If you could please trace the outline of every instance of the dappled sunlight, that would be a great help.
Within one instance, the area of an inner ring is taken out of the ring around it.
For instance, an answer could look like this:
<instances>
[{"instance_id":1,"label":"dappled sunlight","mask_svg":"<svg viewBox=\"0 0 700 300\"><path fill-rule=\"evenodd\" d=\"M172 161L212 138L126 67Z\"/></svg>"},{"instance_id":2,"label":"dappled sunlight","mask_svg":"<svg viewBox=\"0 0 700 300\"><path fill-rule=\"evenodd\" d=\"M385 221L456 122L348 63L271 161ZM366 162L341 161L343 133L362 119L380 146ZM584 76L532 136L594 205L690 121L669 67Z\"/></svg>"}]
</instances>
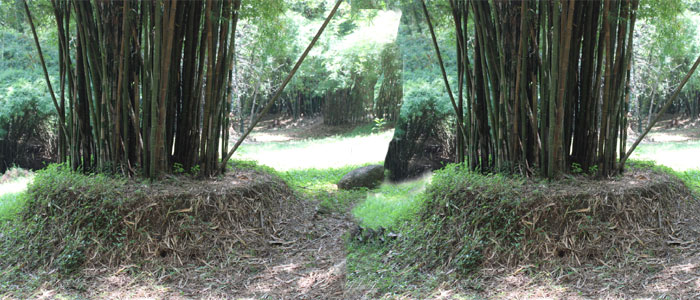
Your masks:
<instances>
[{"instance_id":1,"label":"dappled sunlight","mask_svg":"<svg viewBox=\"0 0 700 300\"><path fill-rule=\"evenodd\" d=\"M25 197L22 197L26 190L28 184L32 182L34 175L20 177L11 181L0 184L0 221L13 220L25 205Z\"/></svg>"},{"instance_id":2,"label":"dappled sunlight","mask_svg":"<svg viewBox=\"0 0 700 300\"><path fill-rule=\"evenodd\" d=\"M584 299L571 293L569 289L553 283L537 283L530 277L523 274L512 274L500 278L493 288L492 294L498 299Z\"/></svg>"},{"instance_id":3,"label":"dappled sunlight","mask_svg":"<svg viewBox=\"0 0 700 300\"><path fill-rule=\"evenodd\" d=\"M365 43L380 45L389 41L395 41L397 37L401 15L400 11L383 10L375 11L376 15L373 19L363 26L358 28L344 38L339 40L338 42L341 49L356 47Z\"/></svg>"},{"instance_id":4,"label":"dappled sunlight","mask_svg":"<svg viewBox=\"0 0 700 300\"><path fill-rule=\"evenodd\" d=\"M95 282L88 292L90 299L132 299L145 300L168 299L178 300L179 299L191 299L192 293L186 293L190 295L186 297L184 292L176 286L165 286L154 283L152 279L129 275L124 273L115 273L110 275L108 274L94 278ZM33 293L35 299L79 299L73 293L75 292L49 285L45 285ZM205 291L204 291L196 297L199 299L217 299Z\"/></svg>"},{"instance_id":5,"label":"dappled sunlight","mask_svg":"<svg viewBox=\"0 0 700 300\"><path fill-rule=\"evenodd\" d=\"M347 137L330 137L321 139L258 144L245 144L241 146L241 150L234 155L235 159L254 160L263 165L267 165L279 171L284 171L296 169L316 168L320 169L350 165L359 165L371 162L383 161L386 155L389 143L393 135L393 130L365 136Z\"/></svg>"}]
</instances>

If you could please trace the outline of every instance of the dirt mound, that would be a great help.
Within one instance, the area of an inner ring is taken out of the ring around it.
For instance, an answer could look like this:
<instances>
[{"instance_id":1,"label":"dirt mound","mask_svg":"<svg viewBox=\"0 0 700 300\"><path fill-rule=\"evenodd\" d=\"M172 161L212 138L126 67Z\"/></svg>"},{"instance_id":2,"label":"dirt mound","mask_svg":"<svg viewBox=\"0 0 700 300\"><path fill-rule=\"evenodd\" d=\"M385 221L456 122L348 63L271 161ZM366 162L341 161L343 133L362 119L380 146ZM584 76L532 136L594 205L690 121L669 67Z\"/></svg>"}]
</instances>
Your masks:
<instances>
[{"instance_id":1,"label":"dirt mound","mask_svg":"<svg viewBox=\"0 0 700 300\"><path fill-rule=\"evenodd\" d=\"M554 182L538 181L494 175L478 175L453 168L435 176L429 194L428 208L423 216L425 226L419 240L424 240L425 245L417 248L427 249L434 261L426 263L466 272L479 267L512 266L531 264L541 266L560 264L579 266L585 264L632 263L639 257L662 257L675 252L678 247L697 242L700 207L689 191L679 179L664 172L647 169L631 168L624 176L603 180L595 180L585 177L576 177Z\"/></svg>"},{"instance_id":2,"label":"dirt mound","mask_svg":"<svg viewBox=\"0 0 700 300\"><path fill-rule=\"evenodd\" d=\"M123 225L127 227L127 240L136 242L122 250L144 258L162 257L180 265L186 260L224 260L238 249L262 254L270 245L283 240L291 233L286 226L300 222L294 218L302 206L285 183L278 177L265 173L249 170L233 171L221 178L204 181L185 181L165 182L142 189L132 185L124 196L141 200L130 203L127 214L123 216Z\"/></svg>"},{"instance_id":3,"label":"dirt mound","mask_svg":"<svg viewBox=\"0 0 700 300\"><path fill-rule=\"evenodd\" d=\"M290 235L294 235L294 224L300 223L301 210L308 209L308 205L301 205L287 185L279 177L254 169L232 171L216 179L196 180L185 177L175 177L155 183L110 178L102 175L84 176L54 166L39 172L29 190L31 197L23 222L27 230L17 231L13 248L21 252L14 254L22 266L29 267L43 267L49 270L55 269L67 273L83 268L110 267L135 263L145 267L153 263L177 266L190 263L222 262L239 253L253 253L264 256L270 246L288 240Z\"/></svg>"}]
</instances>

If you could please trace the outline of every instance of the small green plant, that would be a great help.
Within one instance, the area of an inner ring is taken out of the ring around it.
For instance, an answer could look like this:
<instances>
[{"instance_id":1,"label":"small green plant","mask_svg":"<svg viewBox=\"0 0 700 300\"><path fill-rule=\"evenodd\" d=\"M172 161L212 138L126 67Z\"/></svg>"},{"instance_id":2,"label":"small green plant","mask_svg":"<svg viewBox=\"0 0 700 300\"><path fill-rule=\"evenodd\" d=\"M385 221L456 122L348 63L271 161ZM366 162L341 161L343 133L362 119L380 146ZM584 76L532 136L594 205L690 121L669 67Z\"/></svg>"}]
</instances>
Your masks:
<instances>
[{"instance_id":1,"label":"small green plant","mask_svg":"<svg viewBox=\"0 0 700 300\"><path fill-rule=\"evenodd\" d=\"M383 130L387 123L385 119L386 118L376 118L373 120L374 126L373 124L372 132L375 133L379 132L382 130Z\"/></svg>"},{"instance_id":2,"label":"small green plant","mask_svg":"<svg viewBox=\"0 0 700 300\"><path fill-rule=\"evenodd\" d=\"M571 170L572 174L579 174L583 173L583 170L580 164L575 162L571 164Z\"/></svg>"},{"instance_id":3,"label":"small green plant","mask_svg":"<svg viewBox=\"0 0 700 300\"><path fill-rule=\"evenodd\" d=\"M199 165L195 165L190 168L190 174L194 176L198 176L200 172L200 167Z\"/></svg>"},{"instance_id":4,"label":"small green plant","mask_svg":"<svg viewBox=\"0 0 700 300\"><path fill-rule=\"evenodd\" d=\"M85 254L85 250L87 243L85 239L75 238L66 243L65 248L56 258L56 264L61 272L65 274L69 274L79 269L80 267L86 259Z\"/></svg>"},{"instance_id":5,"label":"small green plant","mask_svg":"<svg viewBox=\"0 0 700 300\"><path fill-rule=\"evenodd\" d=\"M176 174L181 174L185 171L182 164L177 162L173 164L173 173Z\"/></svg>"},{"instance_id":6,"label":"small green plant","mask_svg":"<svg viewBox=\"0 0 700 300\"><path fill-rule=\"evenodd\" d=\"M598 167L597 165L593 165L589 167L588 172L590 175L594 175L598 173Z\"/></svg>"}]
</instances>

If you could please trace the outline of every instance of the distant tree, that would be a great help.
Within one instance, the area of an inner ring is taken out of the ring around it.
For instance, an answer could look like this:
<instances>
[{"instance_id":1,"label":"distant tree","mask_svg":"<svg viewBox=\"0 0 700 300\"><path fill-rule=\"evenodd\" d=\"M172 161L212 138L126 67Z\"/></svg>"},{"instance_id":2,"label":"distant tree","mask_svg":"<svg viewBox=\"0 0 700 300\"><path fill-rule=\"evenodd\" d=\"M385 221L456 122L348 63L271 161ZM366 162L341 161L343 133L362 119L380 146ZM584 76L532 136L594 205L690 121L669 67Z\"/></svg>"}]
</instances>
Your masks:
<instances>
[{"instance_id":1,"label":"distant tree","mask_svg":"<svg viewBox=\"0 0 700 300\"><path fill-rule=\"evenodd\" d=\"M642 14L644 18L640 20L635 38L635 45L633 61L632 90L630 109L636 117L638 131L650 122L657 111L663 104L661 100L666 99L678 84L683 75L688 72L694 58L700 51L700 39L697 35L697 29L700 24L700 16L685 8L674 5L669 5L676 10L660 9L661 3L646 7L649 11ZM700 79L694 77L689 81L688 86L668 111L672 113L685 113L692 118L696 118L698 114L698 93L700 89ZM669 1L662 6L674 3Z\"/></svg>"}]
</instances>

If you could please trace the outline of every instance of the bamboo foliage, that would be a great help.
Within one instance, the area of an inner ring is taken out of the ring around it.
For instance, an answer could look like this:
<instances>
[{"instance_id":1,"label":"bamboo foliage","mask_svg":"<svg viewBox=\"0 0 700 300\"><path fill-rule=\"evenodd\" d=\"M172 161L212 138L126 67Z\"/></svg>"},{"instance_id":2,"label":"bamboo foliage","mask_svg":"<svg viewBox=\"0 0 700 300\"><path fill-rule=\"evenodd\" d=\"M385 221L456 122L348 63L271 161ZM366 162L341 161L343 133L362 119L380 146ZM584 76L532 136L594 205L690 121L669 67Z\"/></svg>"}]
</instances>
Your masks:
<instances>
[{"instance_id":1,"label":"bamboo foliage","mask_svg":"<svg viewBox=\"0 0 700 300\"><path fill-rule=\"evenodd\" d=\"M226 138L231 97L230 83L232 79L233 50L241 0L175 1L171 0L127 1L109 0L105 1L51 0L54 9L59 43L60 71L60 99L54 100L59 116L61 138L67 149L61 152L63 161L70 161L72 168L88 171L112 171L134 174L140 170L148 177L155 178L171 170L173 164L180 164L186 171L199 166L203 175L211 175L220 171L220 154L227 153L221 139Z\"/></svg>"},{"instance_id":2,"label":"bamboo foliage","mask_svg":"<svg viewBox=\"0 0 700 300\"><path fill-rule=\"evenodd\" d=\"M625 153L622 147L626 123L630 61L638 0L606 0L602 1L570 0L527 1L513 0L479 1L473 0L449 0L456 29L458 72L457 100L453 102L458 124L458 132L463 129L466 134L457 136L459 148L456 161L466 161L471 168L485 172L515 170L530 173L538 172L547 177L555 177L571 171L571 165L575 164L583 170L598 170L603 175L611 175L617 172L617 153Z\"/></svg>"}]
</instances>

